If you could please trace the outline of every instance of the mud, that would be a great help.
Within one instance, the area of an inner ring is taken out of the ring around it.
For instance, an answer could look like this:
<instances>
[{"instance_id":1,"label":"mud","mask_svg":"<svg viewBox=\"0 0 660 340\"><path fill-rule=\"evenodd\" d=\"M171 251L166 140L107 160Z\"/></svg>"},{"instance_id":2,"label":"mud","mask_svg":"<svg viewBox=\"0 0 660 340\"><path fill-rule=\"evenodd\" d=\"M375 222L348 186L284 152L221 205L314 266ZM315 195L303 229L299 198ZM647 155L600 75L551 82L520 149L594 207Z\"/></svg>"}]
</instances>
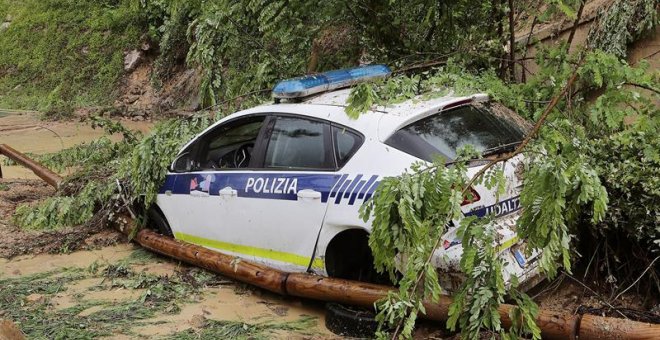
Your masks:
<instances>
[{"instance_id":1,"label":"mud","mask_svg":"<svg viewBox=\"0 0 660 340\"><path fill-rule=\"evenodd\" d=\"M126 261L139 247L129 243L121 234L111 230L92 230L80 227L72 227L54 231L32 231L20 229L13 225L11 219L16 207L24 203L34 203L55 193L54 189L37 179L30 171L17 166L2 166L4 178L0 179L0 280L22 278L37 274L63 270L67 268L86 268L118 265ZM159 338L189 329L202 330L208 320L227 321L237 321L253 324L266 322L281 323L293 322L305 317L313 317L313 327L303 332L279 330L267 336L282 338L337 338L324 327L324 309L322 303L286 298L220 277L213 287L204 287L190 299L178 303L180 311L165 310L110 338L127 339L138 337ZM79 122L42 122L36 113L7 114L0 118L0 143L6 143L20 151L38 154L52 152L100 137L104 133ZM30 294L24 298L27 305L48 304L47 313L56 313L87 303L115 305L141 299L147 292L144 288L118 287L104 275L96 274L67 284L52 295ZM130 264L130 270L147 275L165 278L177 276L193 268L175 261L155 256L142 262ZM81 311L77 316L83 319L105 311L105 305L94 305ZM145 132L152 123L125 121L127 127ZM17 323L21 327L21 320L11 320ZM3 309L0 305L0 317Z\"/></svg>"},{"instance_id":2,"label":"mud","mask_svg":"<svg viewBox=\"0 0 660 340\"><path fill-rule=\"evenodd\" d=\"M40 121L38 112L20 112L0 116L0 143L9 145L23 153L43 154L53 152L85 142L94 140L104 135L103 129L92 129L89 124L77 121ZM19 166L2 166L3 177L7 179L38 179L31 171ZM148 131L153 123L144 121L140 122L128 120L121 120L122 124L131 130ZM118 134L109 137L115 141L122 137Z\"/></svg>"},{"instance_id":3,"label":"mud","mask_svg":"<svg viewBox=\"0 0 660 340\"><path fill-rule=\"evenodd\" d=\"M138 336L154 338L170 335L188 329L202 328L206 320L238 321L250 324L269 322L285 323L295 321L305 317L313 317L315 326L301 333L284 331L268 335L280 338L330 339L337 338L324 327L324 315L322 305L313 302L281 297L218 277L217 285L205 288L188 300L179 302L180 311L176 313L169 313L165 310L151 318L141 320L137 326L109 338L123 339ZM11 260L0 259L0 279L14 278L70 268L86 268L121 263L128 260L140 247L124 243L95 250L75 252L70 254L46 255L26 255L17 257ZM26 303L49 303L49 312L66 309L88 302L109 302L113 304L137 300L145 293L145 289L139 288L116 287L108 278L99 274L69 283L53 296L28 296ZM144 272L163 277L172 277L192 268L188 266L165 258L153 256L142 263L128 265L130 269L138 273ZM104 310L104 306L93 306L80 312L77 316L86 317Z\"/></svg>"},{"instance_id":4,"label":"mud","mask_svg":"<svg viewBox=\"0 0 660 340\"><path fill-rule=\"evenodd\" d=\"M54 189L40 180L26 179L0 179L0 258L12 258L19 255L26 254L54 253L67 252L80 249L87 249L115 244L126 240L121 234L111 230L102 230L90 228L70 227L55 231L34 231L17 228L12 222L12 217L15 210L20 204L36 202L55 193Z\"/></svg>"}]
</instances>

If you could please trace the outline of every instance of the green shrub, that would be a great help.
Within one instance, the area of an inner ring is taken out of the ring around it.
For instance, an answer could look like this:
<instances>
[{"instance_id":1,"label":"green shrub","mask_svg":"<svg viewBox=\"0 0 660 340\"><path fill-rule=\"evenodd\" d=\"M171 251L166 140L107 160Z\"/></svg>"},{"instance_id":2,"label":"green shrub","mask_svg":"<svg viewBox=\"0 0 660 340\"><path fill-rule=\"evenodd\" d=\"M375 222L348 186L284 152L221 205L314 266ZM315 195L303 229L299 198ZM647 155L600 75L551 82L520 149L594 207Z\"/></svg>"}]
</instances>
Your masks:
<instances>
[{"instance_id":1,"label":"green shrub","mask_svg":"<svg viewBox=\"0 0 660 340\"><path fill-rule=\"evenodd\" d=\"M81 105L111 104L117 82L123 71L123 51L136 46L146 26L138 5L130 0L79 1L69 0L2 0L0 4L1 18L11 15L11 22L8 28L0 33L0 44L3 50L0 56L0 107L31 109L41 109L54 112L69 111L70 107Z\"/></svg>"}]
</instances>

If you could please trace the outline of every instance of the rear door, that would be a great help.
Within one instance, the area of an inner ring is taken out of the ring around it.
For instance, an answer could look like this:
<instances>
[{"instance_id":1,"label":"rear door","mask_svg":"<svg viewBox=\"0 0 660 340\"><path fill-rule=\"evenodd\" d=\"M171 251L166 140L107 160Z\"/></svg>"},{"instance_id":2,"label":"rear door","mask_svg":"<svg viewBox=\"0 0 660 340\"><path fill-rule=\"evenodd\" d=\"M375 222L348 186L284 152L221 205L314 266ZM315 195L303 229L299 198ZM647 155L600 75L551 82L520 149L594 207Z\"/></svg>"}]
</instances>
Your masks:
<instances>
[{"instance_id":1,"label":"rear door","mask_svg":"<svg viewBox=\"0 0 660 340\"><path fill-rule=\"evenodd\" d=\"M322 267L322 262L317 260L312 263L315 244L326 212L328 196L332 187L339 176L335 172L336 167L332 145L330 124L324 121L289 115L274 116L264 143L260 163L260 169L249 174L239 189L237 202L244 201L245 205L236 203L242 207L250 206L250 210L240 213L249 216L251 227L240 231L253 241L256 247L263 251L255 257L256 261L287 270L304 271L311 267Z\"/></svg>"}]
</instances>

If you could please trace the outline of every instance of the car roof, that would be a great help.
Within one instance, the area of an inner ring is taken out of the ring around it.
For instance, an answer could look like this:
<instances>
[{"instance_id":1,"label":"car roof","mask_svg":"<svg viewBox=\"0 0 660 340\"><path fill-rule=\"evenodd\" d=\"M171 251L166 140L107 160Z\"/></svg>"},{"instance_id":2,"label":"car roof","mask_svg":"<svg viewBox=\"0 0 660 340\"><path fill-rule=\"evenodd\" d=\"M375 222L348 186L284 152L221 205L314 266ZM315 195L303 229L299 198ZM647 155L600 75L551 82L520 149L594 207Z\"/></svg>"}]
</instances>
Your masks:
<instances>
[{"instance_id":1,"label":"car roof","mask_svg":"<svg viewBox=\"0 0 660 340\"><path fill-rule=\"evenodd\" d=\"M408 124L436 113L446 108L467 104L474 100L483 100L486 95L482 94L477 94L470 96L455 96L450 93L448 95L431 98L419 96L403 102L385 106L377 106L359 115L357 119L350 118L345 112L351 89L347 88L324 93L304 99L299 102L286 102L261 105L250 109L238 112L227 117L235 117L257 113L288 113L326 120L357 130L366 136L372 136L384 141L395 132Z\"/></svg>"}]
</instances>

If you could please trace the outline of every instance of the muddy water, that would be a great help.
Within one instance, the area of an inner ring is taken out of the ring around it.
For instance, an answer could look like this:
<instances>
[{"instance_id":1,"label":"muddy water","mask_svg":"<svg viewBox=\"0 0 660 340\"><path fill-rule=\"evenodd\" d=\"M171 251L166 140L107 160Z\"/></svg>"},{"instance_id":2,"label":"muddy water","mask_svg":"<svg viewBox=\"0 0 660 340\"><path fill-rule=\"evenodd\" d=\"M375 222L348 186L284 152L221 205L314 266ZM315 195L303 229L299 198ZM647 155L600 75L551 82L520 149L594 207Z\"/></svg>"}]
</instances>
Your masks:
<instances>
[{"instance_id":1,"label":"muddy water","mask_svg":"<svg viewBox=\"0 0 660 340\"><path fill-rule=\"evenodd\" d=\"M324 327L324 309L323 304L278 296L265 291L227 280L220 286L204 288L194 300L181 305L181 311L175 314L164 312L147 321L145 325L138 326L130 332L148 338L157 338L191 328L197 329L201 320L239 321L249 323L272 322L279 323L298 320L306 316L316 317L315 326L304 336L298 333L280 332L272 336L279 338L337 338ZM93 129L84 123L70 122L44 122L39 120L37 114L24 113L20 114L0 115L0 143L5 143L22 152L41 154L55 151L102 137L103 131ZM74 267L87 268L94 264L103 266L120 263L140 247L130 244L119 244L114 246L94 250L55 255L49 254L19 256L11 259L0 258L0 279L15 278ZM99 289L108 279L101 276L95 276L70 283L54 296L50 297L48 303L54 311L65 309L86 301L102 301L117 303L139 299L144 290L123 288ZM172 276L187 265L161 257L143 264L132 266L132 270L160 276ZM2 166L4 178L36 178L30 171L18 166ZM123 124L132 129L147 131L152 123L127 121ZM91 315L103 307L95 306L83 311L78 316ZM135 338L133 336L117 335L117 339ZM122 137L113 135L114 140Z\"/></svg>"},{"instance_id":2,"label":"muddy water","mask_svg":"<svg viewBox=\"0 0 660 340\"><path fill-rule=\"evenodd\" d=\"M147 338L157 338L192 328L198 328L201 320L215 320L238 321L249 323L272 322L280 323L299 320L304 317L311 316L316 318L316 326L306 331L306 335L285 332L271 335L278 338L305 338L322 339L337 338L324 327L324 313L320 304L282 297L256 289L247 289L242 285L227 281L220 286L204 288L194 300L181 306L181 311L175 314L163 313L144 321L148 324L131 329L131 334L138 334ZM67 268L89 268L92 264L100 265L115 264L129 257L139 247L131 244L122 244L91 251L84 251L68 254L50 255L46 254L22 256L9 260L0 258L0 279L13 278ZM115 303L139 299L145 290L121 288L98 289L108 278L100 276L79 280L69 284L48 301L53 310L61 310L86 301L105 301ZM162 276L172 276L187 265L159 257L151 260L147 263L130 266L136 273L141 271ZM82 311L79 316L90 315L99 311L101 307L95 306ZM119 335L111 338L122 339L132 338L132 336Z\"/></svg>"},{"instance_id":3,"label":"muddy water","mask_svg":"<svg viewBox=\"0 0 660 340\"><path fill-rule=\"evenodd\" d=\"M93 129L88 124L74 121L59 121L55 122L41 121L37 112L25 112L23 113L0 114L0 144L7 144L21 152L39 154L54 152L84 142L88 142L99 138L105 134L102 129ZM19 166L3 166L2 170L4 178L26 178L30 179L37 178L31 171ZM121 123L131 130L147 131L154 123L148 122L137 122L126 120ZM121 135L113 135L110 139L117 140L121 139Z\"/></svg>"}]
</instances>

